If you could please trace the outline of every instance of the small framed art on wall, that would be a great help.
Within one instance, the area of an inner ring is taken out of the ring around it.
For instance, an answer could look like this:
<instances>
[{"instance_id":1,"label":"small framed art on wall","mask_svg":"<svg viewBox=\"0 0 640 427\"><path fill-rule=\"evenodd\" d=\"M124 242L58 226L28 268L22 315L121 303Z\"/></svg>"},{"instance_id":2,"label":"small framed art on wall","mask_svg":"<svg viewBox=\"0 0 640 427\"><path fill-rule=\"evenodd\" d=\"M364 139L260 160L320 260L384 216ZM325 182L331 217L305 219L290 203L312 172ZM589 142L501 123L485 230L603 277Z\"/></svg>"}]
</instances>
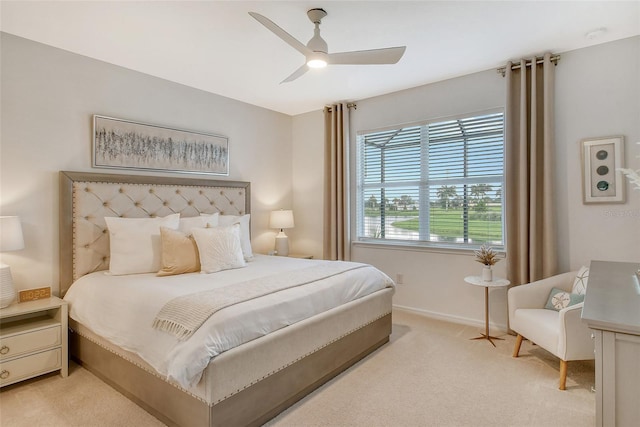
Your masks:
<instances>
[{"instance_id":1,"label":"small framed art on wall","mask_svg":"<svg viewBox=\"0 0 640 427\"><path fill-rule=\"evenodd\" d=\"M625 199L625 183L620 170L623 166L624 152L624 138L620 136L610 136L612 137L592 138L582 140L581 149L582 147L583 203L587 204L594 203L623 203Z\"/></svg>"}]
</instances>

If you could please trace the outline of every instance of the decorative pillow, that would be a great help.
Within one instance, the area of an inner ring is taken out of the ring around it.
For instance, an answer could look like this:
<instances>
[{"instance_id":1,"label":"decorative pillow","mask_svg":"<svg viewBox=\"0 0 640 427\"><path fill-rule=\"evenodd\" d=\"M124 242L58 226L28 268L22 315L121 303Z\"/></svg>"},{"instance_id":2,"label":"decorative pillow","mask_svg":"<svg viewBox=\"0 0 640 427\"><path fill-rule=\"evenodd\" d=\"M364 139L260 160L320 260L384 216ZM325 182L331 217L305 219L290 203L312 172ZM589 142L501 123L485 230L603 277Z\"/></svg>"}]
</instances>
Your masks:
<instances>
[{"instance_id":1,"label":"decorative pillow","mask_svg":"<svg viewBox=\"0 0 640 427\"><path fill-rule=\"evenodd\" d=\"M178 229L184 233L191 234L191 230L194 228L214 227L218 225L218 221L219 213L212 214L201 214L200 216L190 217L181 217Z\"/></svg>"},{"instance_id":2,"label":"decorative pillow","mask_svg":"<svg viewBox=\"0 0 640 427\"><path fill-rule=\"evenodd\" d=\"M199 255L196 243L192 236L177 230L162 227L160 228L162 249L161 258L162 262L161 269L157 272L157 276L167 276L200 271L201 267L200 264Z\"/></svg>"},{"instance_id":3,"label":"decorative pillow","mask_svg":"<svg viewBox=\"0 0 640 427\"><path fill-rule=\"evenodd\" d=\"M579 270L573 284L572 293L580 295L585 295L586 293L587 286L589 275L589 268L582 266Z\"/></svg>"},{"instance_id":4,"label":"decorative pillow","mask_svg":"<svg viewBox=\"0 0 640 427\"><path fill-rule=\"evenodd\" d=\"M235 224L230 226L209 228L194 228L192 232L198 248L202 273L212 273L224 270L238 268L246 266L240 242L240 224Z\"/></svg>"},{"instance_id":5,"label":"decorative pillow","mask_svg":"<svg viewBox=\"0 0 640 427\"><path fill-rule=\"evenodd\" d=\"M177 229L179 224L179 213L160 218L131 218L105 217L110 239L110 261L109 272L114 275L137 274L142 273L157 272L161 266L161 253L162 247L160 233L160 227L166 227L172 229Z\"/></svg>"},{"instance_id":6,"label":"decorative pillow","mask_svg":"<svg viewBox=\"0 0 640 427\"><path fill-rule=\"evenodd\" d=\"M567 292L557 288L553 288L550 294L546 304L544 308L552 310L559 311L567 307L580 303L584 301L584 295L580 295L572 293Z\"/></svg>"},{"instance_id":7,"label":"decorative pillow","mask_svg":"<svg viewBox=\"0 0 640 427\"><path fill-rule=\"evenodd\" d=\"M249 261L253 256L250 237L250 213L242 216L228 215L220 215L218 221L218 226L226 226L238 223L240 224L240 233L241 245L243 254L245 261Z\"/></svg>"}]
</instances>

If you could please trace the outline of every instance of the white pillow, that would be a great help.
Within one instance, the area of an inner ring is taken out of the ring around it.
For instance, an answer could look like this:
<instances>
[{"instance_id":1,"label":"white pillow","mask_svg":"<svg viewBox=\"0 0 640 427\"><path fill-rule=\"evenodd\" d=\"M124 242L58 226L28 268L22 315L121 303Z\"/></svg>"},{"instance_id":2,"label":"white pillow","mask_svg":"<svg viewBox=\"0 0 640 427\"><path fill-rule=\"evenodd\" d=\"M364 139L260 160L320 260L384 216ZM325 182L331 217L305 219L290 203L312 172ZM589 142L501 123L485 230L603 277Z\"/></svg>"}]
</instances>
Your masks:
<instances>
[{"instance_id":1,"label":"white pillow","mask_svg":"<svg viewBox=\"0 0 640 427\"><path fill-rule=\"evenodd\" d=\"M197 245L199 254L202 273L212 273L224 270L238 268L246 266L240 242L240 224L235 224L230 226L209 228L193 228L192 233Z\"/></svg>"},{"instance_id":2,"label":"white pillow","mask_svg":"<svg viewBox=\"0 0 640 427\"><path fill-rule=\"evenodd\" d=\"M242 216L230 215L220 215L218 219L218 226L226 226L238 223L240 224L240 235L242 251L245 261L248 261L253 258L250 236L250 213Z\"/></svg>"},{"instance_id":3,"label":"white pillow","mask_svg":"<svg viewBox=\"0 0 640 427\"><path fill-rule=\"evenodd\" d=\"M579 270L577 274L573 284L571 293L581 295L585 295L586 293L587 286L589 275L589 268L582 266Z\"/></svg>"},{"instance_id":4,"label":"white pillow","mask_svg":"<svg viewBox=\"0 0 640 427\"><path fill-rule=\"evenodd\" d=\"M110 263L109 270L111 274L116 275L134 274L156 272L161 268L161 255L162 247L160 233L160 227L164 227L177 230L179 223L179 214L172 214L161 218L133 218L105 217L110 239Z\"/></svg>"},{"instance_id":5,"label":"white pillow","mask_svg":"<svg viewBox=\"0 0 640 427\"><path fill-rule=\"evenodd\" d=\"M214 227L218 225L218 221L219 213L212 214L201 214L200 216L190 217L181 217L178 230L190 236L192 228L197 228Z\"/></svg>"}]
</instances>

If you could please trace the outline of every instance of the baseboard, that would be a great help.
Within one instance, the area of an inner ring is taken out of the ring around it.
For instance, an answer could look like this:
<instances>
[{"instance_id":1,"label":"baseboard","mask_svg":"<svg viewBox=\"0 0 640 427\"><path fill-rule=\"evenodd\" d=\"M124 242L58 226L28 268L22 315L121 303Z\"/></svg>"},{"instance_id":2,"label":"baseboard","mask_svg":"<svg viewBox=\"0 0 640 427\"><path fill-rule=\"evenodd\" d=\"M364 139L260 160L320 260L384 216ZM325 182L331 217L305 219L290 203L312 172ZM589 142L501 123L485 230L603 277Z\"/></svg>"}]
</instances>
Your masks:
<instances>
[{"instance_id":1,"label":"baseboard","mask_svg":"<svg viewBox=\"0 0 640 427\"><path fill-rule=\"evenodd\" d=\"M450 314L420 309L394 304L392 309L405 311L431 318L450 322L477 327L485 327L484 321L479 321L479 320L466 317L452 315ZM490 321L489 325L492 330L498 330L504 332L508 331L507 325L495 323Z\"/></svg>"}]
</instances>

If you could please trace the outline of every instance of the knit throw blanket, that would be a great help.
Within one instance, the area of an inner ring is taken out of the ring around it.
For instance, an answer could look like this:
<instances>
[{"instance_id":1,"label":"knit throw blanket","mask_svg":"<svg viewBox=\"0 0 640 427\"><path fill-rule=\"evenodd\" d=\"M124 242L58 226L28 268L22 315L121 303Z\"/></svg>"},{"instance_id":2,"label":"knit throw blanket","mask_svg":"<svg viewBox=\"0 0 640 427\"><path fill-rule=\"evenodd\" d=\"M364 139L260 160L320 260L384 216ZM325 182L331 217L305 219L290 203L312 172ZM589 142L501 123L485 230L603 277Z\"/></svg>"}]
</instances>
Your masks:
<instances>
[{"instance_id":1,"label":"knit throw blanket","mask_svg":"<svg viewBox=\"0 0 640 427\"><path fill-rule=\"evenodd\" d=\"M153 328L172 334L181 340L186 340L213 314L227 307L283 290L311 283L352 270L368 266L366 264L338 261L333 261L301 269L250 280L217 289L198 292L177 297L167 302L159 312L153 322Z\"/></svg>"}]
</instances>

